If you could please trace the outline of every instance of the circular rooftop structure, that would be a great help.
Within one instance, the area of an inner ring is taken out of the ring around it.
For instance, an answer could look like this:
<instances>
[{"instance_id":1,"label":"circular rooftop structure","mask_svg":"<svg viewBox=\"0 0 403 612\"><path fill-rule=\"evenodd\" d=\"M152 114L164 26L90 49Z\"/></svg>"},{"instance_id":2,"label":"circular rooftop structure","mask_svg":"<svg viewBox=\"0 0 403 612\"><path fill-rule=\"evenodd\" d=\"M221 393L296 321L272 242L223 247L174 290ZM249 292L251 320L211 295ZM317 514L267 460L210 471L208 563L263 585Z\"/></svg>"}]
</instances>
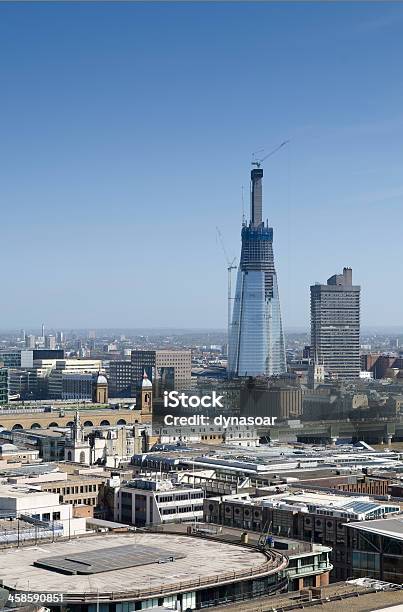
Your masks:
<instances>
[{"instance_id":1,"label":"circular rooftop structure","mask_svg":"<svg viewBox=\"0 0 403 612\"><path fill-rule=\"evenodd\" d=\"M271 551L268 555L250 547L213 541L201 538L163 533L140 533L136 532L93 536L24 548L3 550L0 560L0 571L3 581L3 587L14 593L19 592L63 594L63 603L52 603L52 608L67 605L71 609L92 611L97 602L108 605L118 612L123 612L117 602L148 602L158 600L158 605L164 605L173 598L182 605L183 609L201 607L222 596L235 599L241 595L246 598L280 590L284 581L283 571L287 565L287 560L281 554Z\"/></svg>"}]
</instances>

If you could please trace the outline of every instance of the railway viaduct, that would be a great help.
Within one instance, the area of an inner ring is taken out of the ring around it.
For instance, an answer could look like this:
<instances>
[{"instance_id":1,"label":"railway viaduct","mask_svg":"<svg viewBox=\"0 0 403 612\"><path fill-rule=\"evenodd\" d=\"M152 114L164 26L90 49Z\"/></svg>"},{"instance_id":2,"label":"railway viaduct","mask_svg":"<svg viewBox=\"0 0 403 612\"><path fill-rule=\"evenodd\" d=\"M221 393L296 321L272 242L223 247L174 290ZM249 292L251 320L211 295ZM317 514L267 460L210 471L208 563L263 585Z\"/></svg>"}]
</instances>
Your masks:
<instances>
[{"instance_id":1,"label":"railway viaduct","mask_svg":"<svg viewBox=\"0 0 403 612\"><path fill-rule=\"evenodd\" d=\"M0 411L0 428L4 428L8 430L25 429L43 429L55 427L68 427L72 425L74 420L75 410L55 410L48 412L38 409L30 410L19 409L15 410ZM96 426L121 425L139 423L141 420L140 410L121 409L117 410L104 408L105 409L88 409L80 410L80 415L81 421L85 427Z\"/></svg>"}]
</instances>

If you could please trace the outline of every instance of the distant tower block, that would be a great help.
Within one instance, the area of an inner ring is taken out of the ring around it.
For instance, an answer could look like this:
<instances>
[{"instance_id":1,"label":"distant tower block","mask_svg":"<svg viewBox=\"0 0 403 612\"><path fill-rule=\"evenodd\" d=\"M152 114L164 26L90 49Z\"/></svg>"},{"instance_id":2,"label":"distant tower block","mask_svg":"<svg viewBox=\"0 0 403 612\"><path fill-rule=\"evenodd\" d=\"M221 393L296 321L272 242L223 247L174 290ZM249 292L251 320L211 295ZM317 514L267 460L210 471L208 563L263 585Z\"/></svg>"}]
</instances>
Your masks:
<instances>
[{"instance_id":1,"label":"distant tower block","mask_svg":"<svg viewBox=\"0 0 403 612\"><path fill-rule=\"evenodd\" d=\"M352 269L345 267L342 274L336 274L329 278L326 285L318 283L310 287L311 299L311 345L315 363L323 364L325 370L329 378L336 380L351 379L358 378L361 369L360 352L360 286L352 284Z\"/></svg>"}]
</instances>

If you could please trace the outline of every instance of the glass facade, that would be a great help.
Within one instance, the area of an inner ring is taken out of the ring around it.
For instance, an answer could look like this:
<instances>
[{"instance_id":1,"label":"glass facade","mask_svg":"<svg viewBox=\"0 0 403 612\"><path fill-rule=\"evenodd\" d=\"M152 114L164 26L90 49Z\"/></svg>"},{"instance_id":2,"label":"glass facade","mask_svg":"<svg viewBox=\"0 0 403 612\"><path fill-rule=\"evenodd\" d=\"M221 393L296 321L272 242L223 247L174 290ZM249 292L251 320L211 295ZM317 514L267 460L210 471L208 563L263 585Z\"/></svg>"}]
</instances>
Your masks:
<instances>
[{"instance_id":1,"label":"glass facade","mask_svg":"<svg viewBox=\"0 0 403 612\"><path fill-rule=\"evenodd\" d=\"M248 225L244 224L241 235L242 239L242 248L229 335L228 367L230 376L253 376L264 375L271 376L286 373L286 360L277 277L274 264L273 247L273 229L261 223L257 227L253 220Z\"/></svg>"},{"instance_id":2,"label":"glass facade","mask_svg":"<svg viewBox=\"0 0 403 612\"><path fill-rule=\"evenodd\" d=\"M0 350L0 362L2 362L6 368L17 368L21 367L21 350Z\"/></svg>"},{"instance_id":3,"label":"glass facade","mask_svg":"<svg viewBox=\"0 0 403 612\"><path fill-rule=\"evenodd\" d=\"M350 536L349 545L352 550L352 574L355 578L362 577L367 577L388 582L399 584L403 584L403 541L399 533L395 536L378 533L373 533L359 529L359 527L352 529Z\"/></svg>"}]
</instances>

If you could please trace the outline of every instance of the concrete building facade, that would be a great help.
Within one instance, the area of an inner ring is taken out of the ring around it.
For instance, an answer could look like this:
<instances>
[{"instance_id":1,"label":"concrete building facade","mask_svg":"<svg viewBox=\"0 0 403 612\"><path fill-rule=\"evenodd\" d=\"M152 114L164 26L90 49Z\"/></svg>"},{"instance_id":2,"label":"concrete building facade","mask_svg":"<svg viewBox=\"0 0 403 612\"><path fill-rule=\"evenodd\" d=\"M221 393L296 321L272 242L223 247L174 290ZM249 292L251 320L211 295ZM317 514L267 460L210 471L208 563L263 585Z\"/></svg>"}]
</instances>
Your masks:
<instances>
[{"instance_id":1,"label":"concrete building facade","mask_svg":"<svg viewBox=\"0 0 403 612\"><path fill-rule=\"evenodd\" d=\"M343 268L343 274L337 274L329 278L326 285L316 284L311 286L311 344L314 363L322 364L330 379L353 379L359 377L360 369L360 286L352 285L352 268Z\"/></svg>"},{"instance_id":2,"label":"concrete building facade","mask_svg":"<svg viewBox=\"0 0 403 612\"><path fill-rule=\"evenodd\" d=\"M174 484L171 480L165 480L137 478L130 483L117 489L115 495L115 520L137 526L141 526L191 520L201 520L203 516L203 507L204 491L200 488Z\"/></svg>"}]
</instances>

